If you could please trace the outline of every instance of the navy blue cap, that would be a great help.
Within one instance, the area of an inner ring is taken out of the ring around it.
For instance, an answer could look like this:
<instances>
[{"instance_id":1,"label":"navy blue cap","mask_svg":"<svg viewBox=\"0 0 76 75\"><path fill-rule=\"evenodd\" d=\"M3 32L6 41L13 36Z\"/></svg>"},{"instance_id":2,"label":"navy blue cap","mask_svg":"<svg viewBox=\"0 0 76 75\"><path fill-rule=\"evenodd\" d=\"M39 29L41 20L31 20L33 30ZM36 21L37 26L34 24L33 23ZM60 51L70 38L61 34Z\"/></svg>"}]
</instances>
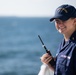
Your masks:
<instances>
[{"instance_id":1,"label":"navy blue cap","mask_svg":"<svg viewBox=\"0 0 76 75\"><path fill-rule=\"evenodd\" d=\"M69 19L70 18L76 18L76 11L75 7L71 5L65 4L66 5L62 5L57 8L55 12L55 15L52 17L51 17L50 21L53 21L55 19L59 19L65 21Z\"/></svg>"}]
</instances>

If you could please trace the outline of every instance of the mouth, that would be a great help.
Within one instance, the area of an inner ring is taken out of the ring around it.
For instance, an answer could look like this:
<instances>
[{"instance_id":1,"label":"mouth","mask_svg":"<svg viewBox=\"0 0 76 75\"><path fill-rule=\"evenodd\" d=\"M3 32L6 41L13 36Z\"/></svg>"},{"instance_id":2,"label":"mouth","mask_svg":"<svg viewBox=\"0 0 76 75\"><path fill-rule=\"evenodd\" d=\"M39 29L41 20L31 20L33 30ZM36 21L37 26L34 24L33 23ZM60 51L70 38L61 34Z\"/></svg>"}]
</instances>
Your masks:
<instances>
[{"instance_id":1,"label":"mouth","mask_svg":"<svg viewBox=\"0 0 76 75\"><path fill-rule=\"evenodd\" d=\"M59 32L61 32L65 31L66 27L60 27L58 28Z\"/></svg>"},{"instance_id":2,"label":"mouth","mask_svg":"<svg viewBox=\"0 0 76 75\"><path fill-rule=\"evenodd\" d=\"M63 26L65 27L59 27L60 30L63 30L67 27Z\"/></svg>"}]
</instances>

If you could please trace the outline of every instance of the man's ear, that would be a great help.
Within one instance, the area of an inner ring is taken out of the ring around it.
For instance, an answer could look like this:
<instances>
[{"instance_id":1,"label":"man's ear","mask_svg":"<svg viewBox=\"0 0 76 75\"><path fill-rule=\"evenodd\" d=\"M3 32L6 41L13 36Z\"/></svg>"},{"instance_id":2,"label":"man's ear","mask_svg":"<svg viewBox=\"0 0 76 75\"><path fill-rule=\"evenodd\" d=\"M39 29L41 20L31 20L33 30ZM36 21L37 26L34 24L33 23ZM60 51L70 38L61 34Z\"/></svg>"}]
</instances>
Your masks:
<instances>
[{"instance_id":1,"label":"man's ear","mask_svg":"<svg viewBox=\"0 0 76 75\"><path fill-rule=\"evenodd\" d=\"M74 25L76 25L76 18L74 18Z\"/></svg>"},{"instance_id":2,"label":"man's ear","mask_svg":"<svg viewBox=\"0 0 76 75\"><path fill-rule=\"evenodd\" d=\"M76 17L74 22L75 28L76 31Z\"/></svg>"},{"instance_id":3,"label":"man's ear","mask_svg":"<svg viewBox=\"0 0 76 75\"><path fill-rule=\"evenodd\" d=\"M74 20L75 24L76 22L76 17Z\"/></svg>"}]
</instances>

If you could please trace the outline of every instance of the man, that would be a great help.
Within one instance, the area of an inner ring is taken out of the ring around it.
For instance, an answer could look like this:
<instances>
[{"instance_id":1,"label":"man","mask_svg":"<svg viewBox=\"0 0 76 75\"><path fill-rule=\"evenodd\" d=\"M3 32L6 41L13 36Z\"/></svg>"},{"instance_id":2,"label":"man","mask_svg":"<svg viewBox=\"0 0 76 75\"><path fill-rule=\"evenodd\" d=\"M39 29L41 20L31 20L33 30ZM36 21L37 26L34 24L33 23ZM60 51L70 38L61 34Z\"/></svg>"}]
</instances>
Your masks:
<instances>
[{"instance_id":1,"label":"man","mask_svg":"<svg viewBox=\"0 0 76 75\"><path fill-rule=\"evenodd\" d=\"M54 21L55 22L55 26L59 33L63 34L64 38L61 43L58 49L56 56L55 60L54 57L51 56L47 53L43 55L42 55L41 59L42 63L44 63L48 65L50 69L51 68L53 71L54 69L54 75L76 75L76 10L74 6L66 4L60 6L56 9L55 14L50 20L50 21ZM53 64L54 63L56 64L52 65L51 63L48 63L52 61L53 58L54 60Z\"/></svg>"}]
</instances>

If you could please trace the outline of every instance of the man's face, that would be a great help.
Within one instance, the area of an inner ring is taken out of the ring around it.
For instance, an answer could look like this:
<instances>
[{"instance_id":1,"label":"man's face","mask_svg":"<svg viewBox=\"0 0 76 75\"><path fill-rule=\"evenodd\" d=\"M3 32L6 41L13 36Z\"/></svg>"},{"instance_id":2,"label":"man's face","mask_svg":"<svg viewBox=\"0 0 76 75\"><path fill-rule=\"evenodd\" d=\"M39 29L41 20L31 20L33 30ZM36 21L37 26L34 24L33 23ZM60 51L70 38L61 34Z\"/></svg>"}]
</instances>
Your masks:
<instances>
[{"instance_id":1,"label":"man's face","mask_svg":"<svg viewBox=\"0 0 76 75\"><path fill-rule=\"evenodd\" d=\"M59 32L63 34L67 34L70 33L70 32L75 30L74 21L74 17L73 19L71 18L65 21L63 21L59 19L55 19L55 24L56 28Z\"/></svg>"}]
</instances>

